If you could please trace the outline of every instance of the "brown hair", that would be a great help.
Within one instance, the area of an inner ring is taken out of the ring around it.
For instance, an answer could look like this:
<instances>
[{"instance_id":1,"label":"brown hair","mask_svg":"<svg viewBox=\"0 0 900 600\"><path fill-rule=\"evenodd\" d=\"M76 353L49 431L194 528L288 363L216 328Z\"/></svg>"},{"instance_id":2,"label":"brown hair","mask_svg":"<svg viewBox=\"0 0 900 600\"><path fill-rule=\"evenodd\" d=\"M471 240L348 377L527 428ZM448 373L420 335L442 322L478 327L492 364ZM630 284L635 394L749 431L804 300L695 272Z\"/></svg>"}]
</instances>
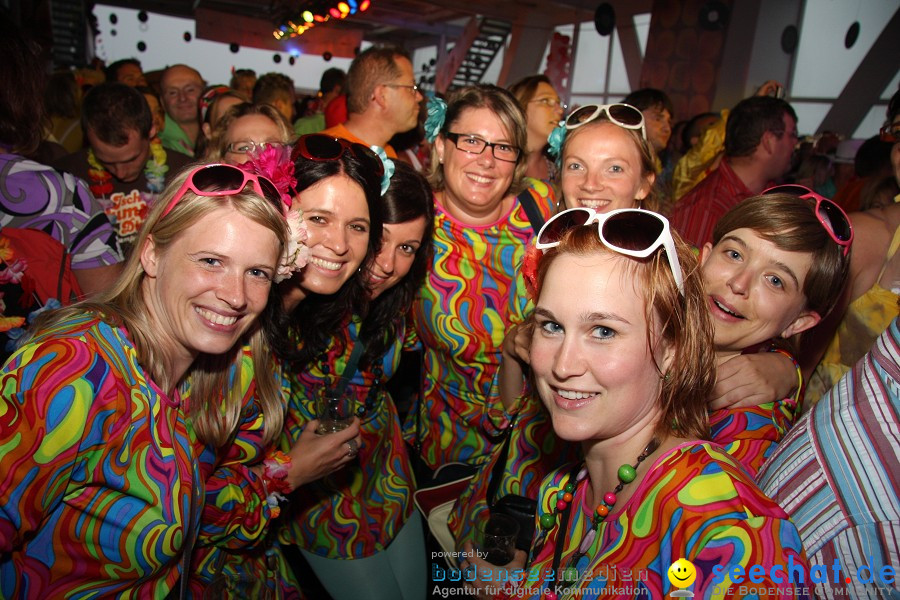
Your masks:
<instances>
[{"instance_id":1,"label":"brown hair","mask_svg":"<svg viewBox=\"0 0 900 600\"><path fill-rule=\"evenodd\" d=\"M523 111L525 111L528 104L535 96L537 88L541 82L555 88L549 78L545 75L540 74L526 77L516 82L508 88L510 92L517 100Z\"/></svg>"},{"instance_id":2,"label":"brown hair","mask_svg":"<svg viewBox=\"0 0 900 600\"><path fill-rule=\"evenodd\" d=\"M347 75L347 108L349 113L364 113L377 85L387 83L401 75L401 71L396 62L397 56L410 60L409 54L400 48L394 47L381 47L373 46L359 54L352 62Z\"/></svg>"},{"instance_id":3,"label":"brown hair","mask_svg":"<svg viewBox=\"0 0 900 600\"><path fill-rule=\"evenodd\" d=\"M525 159L525 150L527 146L527 137L525 116L514 96L502 88L492 85L478 85L461 88L448 98L444 122L439 134L442 139L443 134L451 131L452 127L465 111L469 109L487 108L496 115L514 145L520 149L520 153L510 187L504 194L520 191L527 166ZM439 161L437 151L438 139L432 145L431 165L428 174L428 180L435 192L444 189L443 165Z\"/></svg>"},{"instance_id":4,"label":"brown hair","mask_svg":"<svg viewBox=\"0 0 900 600\"><path fill-rule=\"evenodd\" d=\"M849 273L850 255L844 256L842 247L835 243L819 221L814 211L814 201L786 194L769 194L750 197L737 205L717 221L713 234L713 245L718 244L720 240L732 231L743 228L750 229L782 250L790 252L802 252L811 254L812 262L802 286L807 308L824 317L830 312L842 291Z\"/></svg>"},{"instance_id":5,"label":"brown hair","mask_svg":"<svg viewBox=\"0 0 900 600\"><path fill-rule=\"evenodd\" d=\"M656 365L662 379L659 403L664 414L656 427L656 434L670 434L682 438L708 439L707 401L715 381L715 355L713 349L713 331L698 263L689 245L676 233L672 232L678 258L684 277L684 296L680 294L662 247L645 259L630 257L608 249L598 237L596 224L571 229L562 236L559 246L550 249L540 260L537 273L537 296L540 296L542 283L555 258L563 254L588 255L598 253L608 253L625 260L636 289L644 290L647 344L653 356L659 341L671 344L674 354L666 374ZM624 237L618 239L614 228L604 232L609 242L627 248L634 242ZM651 331L653 323L659 323L661 335L657 341L652 338Z\"/></svg>"}]
</instances>

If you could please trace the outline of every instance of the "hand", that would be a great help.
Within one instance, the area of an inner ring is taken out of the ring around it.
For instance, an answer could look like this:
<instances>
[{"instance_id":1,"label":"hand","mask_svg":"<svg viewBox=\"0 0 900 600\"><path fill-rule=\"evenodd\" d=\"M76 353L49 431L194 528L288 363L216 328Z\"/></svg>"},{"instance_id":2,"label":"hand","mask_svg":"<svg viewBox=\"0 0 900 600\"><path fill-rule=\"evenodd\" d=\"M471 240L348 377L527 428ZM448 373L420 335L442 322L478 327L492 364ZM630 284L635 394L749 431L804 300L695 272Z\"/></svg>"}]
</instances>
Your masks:
<instances>
[{"instance_id":1,"label":"hand","mask_svg":"<svg viewBox=\"0 0 900 600\"><path fill-rule=\"evenodd\" d=\"M768 80L760 86L757 90L754 95L757 96L775 96L776 90L779 88L783 87L780 83L774 80Z\"/></svg>"},{"instance_id":2,"label":"hand","mask_svg":"<svg viewBox=\"0 0 900 600\"><path fill-rule=\"evenodd\" d=\"M499 569L504 569L511 573L518 569L524 569L527 558L526 552L516 549L514 557L511 562L505 565L494 565L479 557L477 552L471 541L467 541L463 547L466 557L460 563L460 569L464 570L470 566L476 569L475 576L466 578L466 587L477 590L477 597L486 598L492 597L487 592L486 587L490 585L496 588L504 585L496 580L498 578L487 576Z\"/></svg>"},{"instance_id":3,"label":"hand","mask_svg":"<svg viewBox=\"0 0 900 600\"><path fill-rule=\"evenodd\" d=\"M530 365L530 349L533 331L533 326L530 322L512 326L507 332L503 344L503 354L504 359L510 358L515 359L521 362L524 367Z\"/></svg>"},{"instance_id":4,"label":"hand","mask_svg":"<svg viewBox=\"0 0 900 600\"><path fill-rule=\"evenodd\" d=\"M314 420L307 423L298 439L288 453L292 460L287 479L293 489L337 471L356 458L356 452L351 452L350 444L355 444L357 451L361 445L359 418L354 417L349 427L337 432L322 435L315 433L320 421Z\"/></svg>"},{"instance_id":5,"label":"hand","mask_svg":"<svg viewBox=\"0 0 900 600\"><path fill-rule=\"evenodd\" d=\"M709 409L736 408L754 406L783 399L792 395L798 383L797 372L792 362L783 354L775 352L762 352L736 356L718 366L716 383L709 404Z\"/></svg>"}]
</instances>

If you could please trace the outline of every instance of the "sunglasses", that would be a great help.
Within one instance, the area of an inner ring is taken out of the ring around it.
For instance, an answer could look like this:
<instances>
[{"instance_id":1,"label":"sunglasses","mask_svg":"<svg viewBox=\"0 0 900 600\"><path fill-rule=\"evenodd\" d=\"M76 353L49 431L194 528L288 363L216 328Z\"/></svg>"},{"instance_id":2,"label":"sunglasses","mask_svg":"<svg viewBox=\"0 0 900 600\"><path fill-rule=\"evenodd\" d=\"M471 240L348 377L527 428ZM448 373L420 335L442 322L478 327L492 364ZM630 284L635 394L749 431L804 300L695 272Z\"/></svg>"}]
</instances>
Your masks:
<instances>
[{"instance_id":1,"label":"sunglasses","mask_svg":"<svg viewBox=\"0 0 900 600\"><path fill-rule=\"evenodd\" d=\"M575 110L565 119L564 123L566 130L571 130L592 121L605 114L610 121L619 126L627 129L640 130L643 139L647 140L643 114L640 110L630 105L621 103L598 105L594 104L586 105Z\"/></svg>"},{"instance_id":2,"label":"sunglasses","mask_svg":"<svg viewBox=\"0 0 900 600\"><path fill-rule=\"evenodd\" d=\"M350 152L365 168L374 172L380 179L384 174L384 166L378 155L366 146L343 139L321 134L310 134L299 137L295 144L290 158L294 162L298 156L315 161L332 161L340 159L346 152Z\"/></svg>"},{"instance_id":3,"label":"sunglasses","mask_svg":"<svg viewBox=\"0 0 900 600\"><path fill-rule=\"evenodd\" d=\"M604 213L599 213L589 208L578 207L569 209L556 214L547 221L538 233L536 240L536 248L543 250L558 246L563 235L573 228L597 223L599 240L608 248L623 255L641 258L648 257L661 246L665 249L670 268L680 293L684 295L683 273L677 256L669 222L664 216L642 209L619 209Z\"/></svg>"},{"instance_id":4,"label":"sunglasses","mask_svg":"<svg viewBox=\"0 0 900 600\"><path fill-rule=\"evenodd\" d=\"M276 206L280 215L282 211L282 199L281 194L273 183L267 178L249 173L235 166L226 164L210 164L194 168L169 202L160 218L166 217L189 189L199 196L208 197L217 197L233 195L242 192L249 182L252 186L253 190Z\"/></svg>"},{"instance_id":5,"label":"sunglasses","mask_svg":"<svg viewBox=\"0 0 900 600\"><path fill-rule=\"evenodd\" d=\"M785 194L797 197L802 199L815 200L816 204L814 211L820 223L835 243L842 247L844 257L849 253L854 235L850 219L840 206L832 201L801 185L791 184L785 184L770 188L762 192L762 195L777 194Z\"/></svg>"}]
</instances>

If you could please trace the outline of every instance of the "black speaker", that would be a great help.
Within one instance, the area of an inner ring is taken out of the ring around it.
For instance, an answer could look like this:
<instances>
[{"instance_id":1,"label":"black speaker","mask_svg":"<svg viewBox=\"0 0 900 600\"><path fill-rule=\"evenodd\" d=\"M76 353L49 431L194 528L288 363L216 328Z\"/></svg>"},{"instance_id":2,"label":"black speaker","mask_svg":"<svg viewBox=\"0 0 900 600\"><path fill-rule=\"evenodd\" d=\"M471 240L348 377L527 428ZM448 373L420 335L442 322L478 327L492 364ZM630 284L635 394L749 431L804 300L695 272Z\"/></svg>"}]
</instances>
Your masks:
<instances>
[{"instance_id":1,"label":"black speaker","mask_svg":"<svg viewBox=\"0 0 900 600\"><path fill-rule=\"evenodd\" d=\"M699 23L702 28L712 31L722 30L727 26L730 13L730 9L723 3L717 0L710 0L701 7L699 17Z\"/></svg>"},{"instance_id":2,"label":"black speaker","mask_svg":"<svg viewBox=\"0 0 900 600\"><path fill-rule=\"evenodd\" d=\"M602 36L608 36L615 30L615 12L613 6L608 3L602 3L597 8L595 12L594 19L595 27L598 33Z\"/></svg>"}]
</instances>

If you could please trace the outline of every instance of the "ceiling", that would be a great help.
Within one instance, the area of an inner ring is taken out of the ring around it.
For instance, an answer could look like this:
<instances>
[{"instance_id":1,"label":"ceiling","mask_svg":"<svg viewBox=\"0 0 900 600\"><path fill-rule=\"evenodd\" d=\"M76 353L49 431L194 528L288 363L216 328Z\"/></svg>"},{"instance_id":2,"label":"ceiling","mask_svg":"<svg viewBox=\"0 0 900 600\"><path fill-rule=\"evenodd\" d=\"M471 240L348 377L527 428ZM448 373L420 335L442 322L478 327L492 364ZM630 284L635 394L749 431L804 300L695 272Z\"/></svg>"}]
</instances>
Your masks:
<instances>
[{"instance_id":1,"label":"ceiling","mask_svg":"<svg viewBox=\"0 0 900 600\"><path fill-rule=\"evenodd\" d=\"M322 26L337 33L343 30L361 31L363 40L377 44L390 44L402 46L409 50L424 46L435 45L442 35L448 42L460 37L469 19L478 16L504 20L513 24L527 22L551 29L558 25L591 19L599 2L595 0L492 0L488 2L449 0L373 0L370 9L341 21L333 20ZM312 3L295 0L101 0L105 4L195 19L197 12L209 11L269 22L275 28L287 18L296 17L300 10L299 6ZM620 17L629 16L638 12L649 12L653 0L621 0L611 3Z\"/></svg>"}]
</instances>

